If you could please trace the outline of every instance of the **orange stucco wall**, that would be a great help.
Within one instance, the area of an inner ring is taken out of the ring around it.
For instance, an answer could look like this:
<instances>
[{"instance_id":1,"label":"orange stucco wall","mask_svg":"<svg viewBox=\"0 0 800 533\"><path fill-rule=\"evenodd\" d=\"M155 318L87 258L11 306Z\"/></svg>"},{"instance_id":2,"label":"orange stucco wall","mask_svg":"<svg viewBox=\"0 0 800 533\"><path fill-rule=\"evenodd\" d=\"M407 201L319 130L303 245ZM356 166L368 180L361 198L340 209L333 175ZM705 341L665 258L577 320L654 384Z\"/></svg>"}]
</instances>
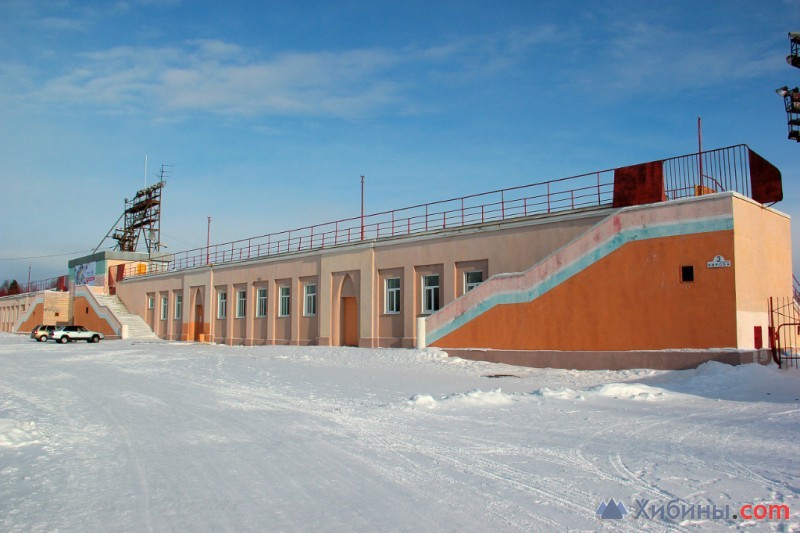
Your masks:
<instances>
[{"instance_id":1,"label":"orange stucco wall","mask_svg":"<svg viewBox=\"0 0 800 533\"><path fill-rule=\"evenodd\" d=\"M27 320L20 325L19 330L21 332L29 332L33 330L33 328L40 324L44 324L44 306L42 302L36 302L33 306L30 316Z\"/></svg>"},{"instance_id":2,"label":"orange stucco wall","mask_svg":"<svg viewBox=\"0 0 800 533\"><path fill-rule=\"evenodd\" d=\"M735 267L711 269L706 265L717 254L733 258L734 246L733 230L708 233L659 238L628 243L531 302L496 306L434 343L438 347L486 347L516 350L638 350L674 348L720 348L737 346L736 322ZM695 282L681 283L681 267L685 265L693 265Z\"/></svg>"},{"instance_id":3,"label":"orange stucco wall","mask_svg":"<svg viewBox=\"0 0 800 533\"><path fill-rule=\"evenodd\" d=\"M116 336L116 334L107 321L96 314L93 308L84 297L79 296L74 299L74 308L73 324L83 326L90 330L97 331L102 333L107 336Z\"/></svg>"}]
</instances>

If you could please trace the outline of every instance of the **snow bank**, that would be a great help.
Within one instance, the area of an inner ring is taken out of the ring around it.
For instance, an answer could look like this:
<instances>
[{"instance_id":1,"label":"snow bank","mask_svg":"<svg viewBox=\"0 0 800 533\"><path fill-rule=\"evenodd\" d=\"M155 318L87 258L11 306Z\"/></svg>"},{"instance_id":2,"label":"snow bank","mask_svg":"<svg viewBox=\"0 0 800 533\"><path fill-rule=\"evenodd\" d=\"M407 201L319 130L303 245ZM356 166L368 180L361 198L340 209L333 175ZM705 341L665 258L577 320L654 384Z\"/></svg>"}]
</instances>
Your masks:
<instances>
[{"instance_id":1,"label":"snow bank","mask_svg":"<svg viewBox=\"0 0 800 533\"><path fill-rule=\"evenodd\" d=\"M585 398L581 393L572 389L566 387L556 388L557 389L544 388L533 393L534 396L540 396L543 398L551 398L563 400L578 400L583 401Z\"/></svg>"},{"instance_id":2,"label":"snow bank","mask_svg":"<svg viewBox=\"0 0 800 533\"><path fill-rule=\"evenodd\" d=\"M509 405L517 401L518 395L503 393L500 388L489 391L484 391L477 389L464 393L458 393L444 396L437 400L433 396L425 394L418 394L414 396L406 402L409 406L433 409L439 407L459 407L463 406L476 407L493 407Z\"/></svg>"},{"instance_id":3,"label":"snow bank","mask_svg":"<svg viewBox=\"0 0 800 533\"><path fill-rule=\"evenodd\" d=\"M651 401L665 398L669 393L662 389L642 384L614 383L610 383L591 389L589 392L597 396L640 401Z\"/></svg>"},{"instance_id":4,"label":"snow bank","mask_svg":"<svg viewBox=\"0 0 800 533\"><path fill-rule=\"evenodd\" d=\"M764 366L757 364L751 364L732 366L717 362L708 362L695 369L668 373L650 381L661 388L688 394L710 398L741 401L763 401L781 403L791 403L800 400L800 372L796 369L779 369L774 365Z\"/></svg>"},{"instance_id":5,"label":"snow bank","mask_svg":"<svg viewBox=\"0 0 800 533\"><path fill-rule=\"evenodd\" d=\"M19 448L31 444L38 443L41 435L38 431L34 422L23 423L13 419L0 418L0 448Z\"/></svg>"}]
</instances>

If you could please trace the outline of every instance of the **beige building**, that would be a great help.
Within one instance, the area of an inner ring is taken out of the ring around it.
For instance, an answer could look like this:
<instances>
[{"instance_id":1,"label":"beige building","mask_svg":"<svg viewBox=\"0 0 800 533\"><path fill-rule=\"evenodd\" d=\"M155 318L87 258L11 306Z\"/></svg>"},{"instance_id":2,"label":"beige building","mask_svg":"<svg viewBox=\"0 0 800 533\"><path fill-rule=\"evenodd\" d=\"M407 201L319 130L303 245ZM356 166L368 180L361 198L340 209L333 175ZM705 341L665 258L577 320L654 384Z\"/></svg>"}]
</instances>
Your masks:
<instances>
[{"instance_id":1,"label":"beige building","mask_svg":"<svg viewBox=\"0 0 800 533\"><path fill-rule=\"evenodd\" d=\"M155 258L114 256L112 252L70 261L72 305L70 320L93 326L110 336L124 336L129 323L105 293L115 294L131 316L143 321L161 339L246 345L317 345L379 347L439 346L456 355L530 365L575 368L685 368L712 359L738 363L765 356L775 325L769 298L793 295L789 217L765 205L782 199L780 172L744 145L691 155L312 226ZM9 321L30 326L33 302L6 304Z\"/></svg>"}]
</instances>

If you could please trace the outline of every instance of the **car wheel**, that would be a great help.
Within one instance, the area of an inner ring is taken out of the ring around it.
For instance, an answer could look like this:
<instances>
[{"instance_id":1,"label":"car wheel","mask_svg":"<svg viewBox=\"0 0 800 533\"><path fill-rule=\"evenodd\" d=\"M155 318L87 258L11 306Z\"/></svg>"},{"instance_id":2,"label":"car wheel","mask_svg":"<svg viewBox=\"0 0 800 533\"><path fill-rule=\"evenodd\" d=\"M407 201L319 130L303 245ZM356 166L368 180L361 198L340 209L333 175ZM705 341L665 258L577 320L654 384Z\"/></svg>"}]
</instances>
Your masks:
<instances>
[{"instance_id":1,"label":"car wheel","mask_svg":"<svg viewBox=\"0 0 800 533\"><path fill-rule=\"evenodd\" d=\"M45 335L41 335L36 339L40 342L46 341L46 337L47 338Z\"/></svg>"},{"instance_id":2,"label":"car wheel","mask_svg":"<svg viewBox=\"0 0 800 533\"><path fill-rule=\"evenodd\" d=\"M94 335L90 340L90 342L95 343L99 342L100 339L98 335Z\"/></svg>"},{"instance_id":3,"label":"car wheel","mask_svg":"<svg viewBox=\"0 0 800 533\"><path fill-rule=\"evenodd\" d=\"M58 342L63 344L69 342L70 339L66 336L61 336Z\"/></svg>"}]
</instances>

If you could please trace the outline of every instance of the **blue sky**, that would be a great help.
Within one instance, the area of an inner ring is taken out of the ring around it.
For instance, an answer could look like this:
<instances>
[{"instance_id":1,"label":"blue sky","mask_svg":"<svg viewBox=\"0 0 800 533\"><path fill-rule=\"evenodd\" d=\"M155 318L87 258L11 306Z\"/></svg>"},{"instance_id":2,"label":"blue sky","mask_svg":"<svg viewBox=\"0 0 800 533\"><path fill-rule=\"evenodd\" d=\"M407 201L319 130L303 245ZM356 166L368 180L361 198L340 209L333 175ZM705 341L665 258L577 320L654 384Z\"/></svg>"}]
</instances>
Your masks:
<instances>
[{"instance_id":1,"label":"blue sky","mask_svg":"<svg viewBox=\"0 0 800 533\"><path fill-rule=\"evenodd\" d=\"M0 178L4 202L0 214L0 279L27 280L29 262L33 281L65 273L67 259L94 249L123 210L123 201L144 185L145 155L151 184L161 163L173 165L165 194L163 240L173 252L205 245L207 216L213 216L212 241L223 242L356 215L360 208L360 174L367 175L366 211L371 212L695 152L697 116L702 116L705 148L746 143L783 172L785 199L776 207L798 219L800 144L787 140L785 114L776 87L800 85L800 70L787 66L788 31L800 31L800 0L701 2L531 2L332 1L312 2L133 0L115 2L4 0L0 5ZM800 262L797 222L793 221L795 265Z\"/></svg>"}]
</instances>

